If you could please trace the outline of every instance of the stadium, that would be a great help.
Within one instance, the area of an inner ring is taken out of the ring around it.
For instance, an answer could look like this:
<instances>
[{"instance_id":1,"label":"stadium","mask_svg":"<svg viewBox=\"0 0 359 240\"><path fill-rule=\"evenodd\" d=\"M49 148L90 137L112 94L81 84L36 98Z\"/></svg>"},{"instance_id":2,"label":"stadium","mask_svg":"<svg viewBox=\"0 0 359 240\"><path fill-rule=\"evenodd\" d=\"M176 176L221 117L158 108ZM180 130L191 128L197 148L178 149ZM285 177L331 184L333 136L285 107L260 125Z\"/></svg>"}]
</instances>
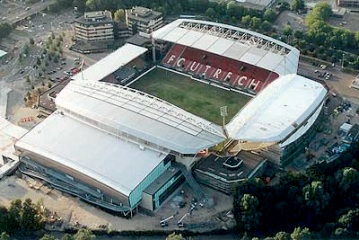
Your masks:
<instances>
[{"instance_id":1,"label":"stadium","mask_svg":"<svg viewBox=\"0 0 359 240\"><path fill-rule=\"evenodd\" d=\"M17 141L15 147L20 154L20 171L28 175L42 179L54 187L110 211L131 217L137 208L155 211L185 181L191 185L201 202L205 198L197 181L229 194L233 186L239 182L260 174L267 162L272 162L280 166L285 165L301 152L313 135L320 120L327 91L321 84L300 76L296 75L300 51L288 45L260 34L228 25L203 21L179 19L152 33L152 49L127 44L73 77L72 81L55 98L57 110Z\"/></svg>"}]
</instances>

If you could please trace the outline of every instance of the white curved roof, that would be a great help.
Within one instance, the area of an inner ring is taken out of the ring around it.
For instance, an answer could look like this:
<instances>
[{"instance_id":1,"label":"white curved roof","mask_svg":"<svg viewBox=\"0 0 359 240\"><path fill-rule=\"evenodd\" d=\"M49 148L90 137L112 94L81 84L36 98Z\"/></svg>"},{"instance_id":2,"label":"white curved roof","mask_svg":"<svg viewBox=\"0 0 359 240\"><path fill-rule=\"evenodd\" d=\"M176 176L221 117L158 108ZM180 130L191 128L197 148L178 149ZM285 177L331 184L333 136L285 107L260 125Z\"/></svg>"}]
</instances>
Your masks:
<instances>
[{"instance_id":1,"label":"white curved roof","mask_svg":"<svg viewBox=\"0 0 359 240\"><path fill-rule=\"evenodd\" d=\"M201 150L212 146L223 141L225 137L220 127L206 120L185 111L169 103L148 94L126 87L102 82L84 81L71 81L60 93L56 99L56 104L58 109L72 113L73 116L78 117L100 128L115 134L122 132L143 140L183 154L195 154Z\"/></svg>"},{"instance_id":2,"label":"white curved roof","mask_svg":"<svg viewBox=\"0 0 359 240\"><path fill-rule=\"evenodd\" d=\"M247 63L275 72L280 75L292 74L297 72L299 60L299 50L289 45L277 40L255 32L240 28L224 24L205 21L184 19L178 19L153 32L152 37L157 40L157 39L175 43L217 54L228 58L233 59Z\"/></svg>"},{"instance_id":3,"label":"white curved roof","mask_svg":"<svg viewBox=\"0 0 359 240\"><path fill-rule=\"evenodd\" d=\"M266 87L257 97L252 99L227 125L227 130L231 138L242 141L257 142L278 142L285 141L300 128L308 122L311 116L317 112L318 108L321 108L326 95L327 91L321 84L295 74L291 74L279 78Z\"/></svg>"}]
</instances>

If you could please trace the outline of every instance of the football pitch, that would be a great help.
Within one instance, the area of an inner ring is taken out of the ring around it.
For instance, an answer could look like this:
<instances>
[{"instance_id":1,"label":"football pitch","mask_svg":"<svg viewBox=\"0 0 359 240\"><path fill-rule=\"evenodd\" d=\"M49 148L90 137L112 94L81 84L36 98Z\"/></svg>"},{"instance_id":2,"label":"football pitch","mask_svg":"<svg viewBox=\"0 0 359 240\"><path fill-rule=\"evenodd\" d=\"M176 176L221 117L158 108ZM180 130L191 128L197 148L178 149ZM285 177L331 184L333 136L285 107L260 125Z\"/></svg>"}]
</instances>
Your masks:
<instances>
[{"instance_id":1,"label":"football pitch","mask_svg":"<svg viewBox=\"0 0 359 240\"><path fill-rule=\"evenodd\" d=\"M189 77L159 68L156 68L129 86L132 88L142 91L171 103L189 112L215 123L221 125L222 123L222 118L220 115L220 107L227 106L228 115L225 120L227 124L233 116L252 98L250 97L233 91L229 91L193 80Z\"/></svg>"}]
</instances>

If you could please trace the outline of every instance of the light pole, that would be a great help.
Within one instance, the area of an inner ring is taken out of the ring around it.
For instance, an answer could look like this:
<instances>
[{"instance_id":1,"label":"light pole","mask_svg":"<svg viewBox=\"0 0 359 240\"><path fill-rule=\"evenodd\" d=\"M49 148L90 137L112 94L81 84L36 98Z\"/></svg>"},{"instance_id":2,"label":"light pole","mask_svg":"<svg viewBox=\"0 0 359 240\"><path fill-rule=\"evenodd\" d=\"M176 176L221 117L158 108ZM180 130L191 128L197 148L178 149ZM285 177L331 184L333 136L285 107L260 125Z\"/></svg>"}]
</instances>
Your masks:
<instances>
[{"instance_id":1,"label":"light pole","mask_svg":"<svg viewBox=\"0 0 359 240\"><path fill-rule=\"evenodd\" d=\"M342 57L342 70L344 67L344 60L345 54L343 52Z\"/></svg>"}]
</instances>

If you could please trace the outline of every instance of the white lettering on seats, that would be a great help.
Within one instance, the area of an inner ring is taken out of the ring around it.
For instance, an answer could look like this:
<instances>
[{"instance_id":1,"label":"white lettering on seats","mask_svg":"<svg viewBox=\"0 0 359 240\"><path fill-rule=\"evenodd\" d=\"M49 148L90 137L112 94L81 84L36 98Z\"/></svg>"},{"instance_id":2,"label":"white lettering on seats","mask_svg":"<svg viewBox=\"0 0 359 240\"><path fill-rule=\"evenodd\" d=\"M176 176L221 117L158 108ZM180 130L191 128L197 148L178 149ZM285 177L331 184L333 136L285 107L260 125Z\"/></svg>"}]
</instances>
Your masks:
<instances>
[{"instance_id":1,"label":"white lettering on seats","mask_svg":"<svg viewBox=\"0 0 359 240\"><path fill-rule=\"evenodd\" d=\"M218 68L215 73L214 72L213 78L217 78L218 79L219 78L219 74L223 71L222 70Z\"/></svg>"},{"instance_id":2,"label":"white lettering on seats","mask_svg":"<svg viewBox=\"0 0 359 240\"><path fill-rule=\"evenodd\" d=\"M259 86L260 82L261 81L257 81L254 79L253 78L248 87L248 88L253 90L256 91L258 86Z\"/></svg>"},{"instance_id":3,"label":"white lettering on seats","mask_svg":"<svg viewBox=\"0 0 359 240\"><path fill-rule=\"evenodd\" d=\"M168 64L173 61L176 57L175 55L170 55L172 56L168 59L167 64Z\"/></svg>"},{"instance_id":4,"label":"white lettering on seats","mask_svg":"<svg viewBox=\"0 0 359 240\"><path fill-rule=\"evenodd\" d=\"M194 61L194 63L193 61L190 67L190 70L194 72L198 70L198 68L200 65L200 63L198 63Z\"/></svg>"},{"instance_id":5,"label":"white lettering on seats","mask_svg":"<svg viewBox=\"0 0 359 240\"><path fill-rule=\"evenodd\" d=\"M231 75L232 77L232 72L228 72L225 78L223 79L226 81L230 81Z\"/></svg>"},{"instance_id":6,"label":"white lettering on seats","mask_svg":"<svg viewBox=\"0 0 359 240\"><path fill-rule=\"evenodd\" d=\"M176 62L177 67L182 67L182 64L185 64L181 62L185 62L185 58L180 58L177 62L177 64Z\"/></svg>"},{"instance_id":7,"label":"white lettering on seats","mask_svg":"<svg viewBox=\"0 0 359 240\"><path fill-rule=\"evenodd\" d=\"M239 86L244 86L245 83L244 82L248 80L247 76L240 76L237 83Z\"/></svg>"},{"instance_id":8,"label":"white lettering on seats","mask_svg":"<svg viewBox=\"0 0 359 240\"><path fill-rule=\"evenodd\" d=\"M207 65L205 71L202 73L207 73L208 69L212 68L211 67L210 65Z\"/></svg>"}]
</instances>

